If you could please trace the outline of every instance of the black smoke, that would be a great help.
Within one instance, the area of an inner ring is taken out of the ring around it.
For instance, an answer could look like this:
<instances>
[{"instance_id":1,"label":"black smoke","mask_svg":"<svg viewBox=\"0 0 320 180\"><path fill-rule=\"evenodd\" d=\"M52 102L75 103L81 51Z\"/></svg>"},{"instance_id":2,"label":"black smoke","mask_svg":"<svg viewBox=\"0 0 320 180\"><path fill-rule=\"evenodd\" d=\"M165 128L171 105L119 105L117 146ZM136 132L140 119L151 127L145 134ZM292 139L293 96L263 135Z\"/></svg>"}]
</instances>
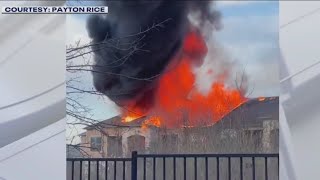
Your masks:
<instances>
[{"instance_id":1,"label":"black smoke","mask_svg":"<svg viewBox=\"0 0 320 180\"><path fill-rule=\"evenodd\" d=\"M200 28L207 22L213 26L218 28L220 15L217 11L212 9L212 2L186 1L167 1L126 1L108 2L104 3L109 7L109 13L106 15L94 15L90 16L87 22L87 29L89 36L96 45L92 46L95 64L92 69L94 85L97 90L103 93L120 106L128 105L128 103L139 103L139 106L148 106L152 101L152 92L158 77L165 69L174 55L176 55L180 48L185 35L190 29L190 23L188 16L192 14L196 17L196 21L200 24Z\"/></svg>"}]
</instances>

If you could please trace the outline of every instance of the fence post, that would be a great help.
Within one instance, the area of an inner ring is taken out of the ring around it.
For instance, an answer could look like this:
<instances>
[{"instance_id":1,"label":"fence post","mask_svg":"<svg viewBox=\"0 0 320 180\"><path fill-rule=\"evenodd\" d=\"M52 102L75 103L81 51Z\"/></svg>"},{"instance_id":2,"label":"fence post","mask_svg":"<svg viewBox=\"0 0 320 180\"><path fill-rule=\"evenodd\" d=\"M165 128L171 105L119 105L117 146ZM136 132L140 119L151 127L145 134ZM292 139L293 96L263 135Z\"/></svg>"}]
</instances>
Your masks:
<instances>
[{"instance_id":1,"label":"fence post","mask_svg":"<svg viewBox=\"0 0 320 180\"><path fill-rule=\"evenodd\" d=\"M132 158L131 173L131 180L137 180L137 151L133 151L132 153L132 157L130 158Z\"/></svg>"}]
</instances>

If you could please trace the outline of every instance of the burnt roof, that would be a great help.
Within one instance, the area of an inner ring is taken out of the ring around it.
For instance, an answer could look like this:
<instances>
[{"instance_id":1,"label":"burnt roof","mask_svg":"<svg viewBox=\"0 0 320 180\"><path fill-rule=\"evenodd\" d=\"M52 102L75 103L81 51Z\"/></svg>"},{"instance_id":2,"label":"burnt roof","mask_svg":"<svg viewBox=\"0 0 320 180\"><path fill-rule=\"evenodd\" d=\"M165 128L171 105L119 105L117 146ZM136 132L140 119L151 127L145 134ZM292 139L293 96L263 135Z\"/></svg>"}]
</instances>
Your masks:
<instances>
[{"instance_id":1,"label":"burnt roof","mask_svg":"<svg viewBox=\"0 0 320 180\"><path fill-rule=\"evenodd\" d=\"M279 97L266 97L264 98L256 98L250 99L246 102L236 108L229 113L225 116L217 123L216 122L215 126L223 126L242 127L251 128L262 127L263 121L268 120L272 120L279 121Z\"/></svg>"},{"instance_id":2,"label":"burnt roof","mask_svg":"<svg viewBox=\"0 0 320 180\"><path fill-rule=\"evenodd\" d=\"M214 124L214 126L224 126L227 124L231 124L243 127L243 126L250 127L248 126L254 127L258 127L262 126L262 122L265 120L275 120L279 121L279 97L265 97L261 98L254 98L250 99L241 105L234 109L220 120L219 122ZM95 129L95 127L105 128L110 127L141 127L142 123L146 120L146 115L129 122L124 122L120 116L116 116L92 125L83 128L88 130L91 129Z\"/></svg>"},{"instance_id":3,"label":"burnt roof","mask_svg":"<svg viewBox=\"0 0 320 180\"><path fill-rule=\"evenodd\" d=\"M146 117L144 116L138 118L132 121L128 122L124 122L122 117L118 116L113 116L115 117L110 118L92 125L90 125L84 128L85 129L95 129L95 127L105 128L110 127L141 127L142 123L146 120Z\"/></svg>"}]
</instances>

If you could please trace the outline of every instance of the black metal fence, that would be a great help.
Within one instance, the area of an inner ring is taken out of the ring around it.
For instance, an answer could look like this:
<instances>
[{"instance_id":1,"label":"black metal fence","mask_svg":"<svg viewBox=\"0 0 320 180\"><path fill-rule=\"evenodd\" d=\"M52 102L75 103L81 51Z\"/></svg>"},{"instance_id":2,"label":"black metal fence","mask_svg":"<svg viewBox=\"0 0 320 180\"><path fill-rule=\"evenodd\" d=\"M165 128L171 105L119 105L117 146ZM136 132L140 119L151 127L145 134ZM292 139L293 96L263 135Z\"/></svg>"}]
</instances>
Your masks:
<instances>
[{"instance_id":1,"label":"black metal fence","mask_svg":"<svg viewBox=\"0 0 320 180\"><path fill-rule=\"evenodd\" d=\"M279 180L279 154L139 154L136 152L132 152L132 158L68 158L67 180Z\"/></svg>"},{"instance_id":2,"label":"black metal fence","mask_svg":"<svg viewBox=\"0 0 320 180\"><path fill-rule=\"evenodd\" d=\"M131 178L131 172L129 171L131 168L131 164L132 158L67 158L67 179L74 180L123 180Z\"/></svg>"}]
</instances>

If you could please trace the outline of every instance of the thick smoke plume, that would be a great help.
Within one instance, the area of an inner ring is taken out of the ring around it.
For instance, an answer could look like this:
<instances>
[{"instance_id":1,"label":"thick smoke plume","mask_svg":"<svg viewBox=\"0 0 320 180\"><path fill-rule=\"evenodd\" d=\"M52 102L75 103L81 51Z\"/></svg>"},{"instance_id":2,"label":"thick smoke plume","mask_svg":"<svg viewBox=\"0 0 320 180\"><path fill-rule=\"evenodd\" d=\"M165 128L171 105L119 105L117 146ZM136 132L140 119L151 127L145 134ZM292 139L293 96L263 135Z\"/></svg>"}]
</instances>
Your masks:
<instances>
[{"instance_id":1,"label":"thick smoke plume","mask_svg":"<svg viewBox=\"0 0 320 180\"><path fill-rule=\"evenodd\" d=\"M159 76L164 71L181 49L184 38L189 31L191 27L196 27L200 33L207 27L214 29L220 29L220 15L218 11L214 10L213 2L183 1L154 1L150 2L144 1L119 1L105 3L109 8L109 14L105 15L92 15L87 22L87 27L88 33L94 44L98 44L93 47L95 64L92 69L95 88L106 95L113 101L120 106L124 106L137 104L141 107L148 107L152 102L154 89ZM190 16L196 24L191 25Z\"/></svg>"}]
</instances>

